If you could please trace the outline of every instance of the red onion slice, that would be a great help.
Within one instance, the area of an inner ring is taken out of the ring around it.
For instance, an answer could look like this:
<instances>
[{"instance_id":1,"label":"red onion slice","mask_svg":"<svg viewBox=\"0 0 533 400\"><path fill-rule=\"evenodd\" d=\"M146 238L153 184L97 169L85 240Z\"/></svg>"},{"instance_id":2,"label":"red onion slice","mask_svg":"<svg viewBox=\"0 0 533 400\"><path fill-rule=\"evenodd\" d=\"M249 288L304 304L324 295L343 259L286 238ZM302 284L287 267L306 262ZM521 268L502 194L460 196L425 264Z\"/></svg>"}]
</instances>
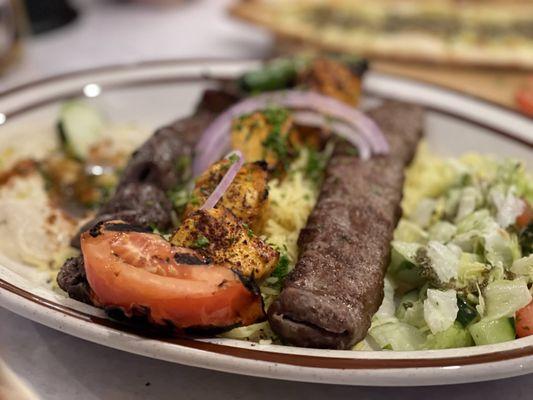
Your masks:
<instances>
[{"instance_id":1,"label":"red onion slice","mask_svg":"<svg viewBox=\"0 0 533 400\"><path fill-rule=\"evenodd\" d=\"M193 173L197 175L220 157L221 152L225 151L230 144L229 132L231 128L232 120L236 117L272 106L277 106L295 109L307 109L339 120L357 129L361 134L361 140L367 141L373 154L386 154L389 149L387 141L383 134L374 121L358 110L333 98L309 91L287 90L266 93L246 99L234 105L217 117L205 131L196 148L196 155L193 165Z\"/></svg>"},{"instance_id":2,"label":"red onion slice","mask_svg":"<svg viewBox=\"0 0 533 400\"><path fill-rule=\"evenodd\" d=\"M231 164L228 170L222 179L207 199L200 209L205 210L214 208L218 202L220 200L231 184L244 163L244 158L242 153L238 150L232 152L225 157L226 159L230 159L234 154L239 158Z\"/></svg>"},{"instance_id":3,"label":"red onion slice","mask_svg":"<svg viewBox=\"0 0 533 400\"><path fill-rule=\"evenodd\" d=\"M292 114L295 122L303 125L317 128L328 129L339 136L347 140L357 148L359 152L359 157L363 160L368 160L371 156L371 150L368 143L362 138L359 132L352 127L342 122L329 120L321 114L319 114L312 112L299 111Z\"/></svg>"},{"instance_id":4,"label":"red onion slice","mask_svg":"<svg viewBox=\"0 0 533 400\"><path fill-rule=\"evenodd\" d=\"M334 98L319 94L319 93L308 91L287 91L284 97L283 106L291 108L299 108L304 109L308 108L312 110L330 117L344 121L359 130L369 143L373 153L378 154L384 154L388 153L389 148L387 140L379 128L373 120L360 111ZM283 92L275 92L277 96L283 96ZM305 106L312 103L311 107Z\"/></svg>"}]
</instances>

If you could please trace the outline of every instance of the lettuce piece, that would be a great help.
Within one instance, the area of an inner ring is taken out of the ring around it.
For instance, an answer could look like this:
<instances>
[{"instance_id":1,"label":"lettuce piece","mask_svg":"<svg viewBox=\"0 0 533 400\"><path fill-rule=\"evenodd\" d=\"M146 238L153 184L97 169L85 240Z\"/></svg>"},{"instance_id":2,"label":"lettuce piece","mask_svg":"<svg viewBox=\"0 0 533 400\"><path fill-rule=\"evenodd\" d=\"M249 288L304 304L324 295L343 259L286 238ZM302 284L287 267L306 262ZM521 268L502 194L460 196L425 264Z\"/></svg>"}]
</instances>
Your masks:
<instances>
[{"instance_id":1,"label":"lettuce piece","mask_svg":"<svg viewBox=\"0 0 533 400\"><path fill-rule=\"evenodd\" d=\"M498 166L495 179L502 184L509 187L513 186L516 190L516 196L520 198L525 198L531 205L533 202L533 180L530 174L526 170L524 164L516 160L506 160L505 162L497 164Z\"/></svg>"},{"instance_id":2,"label":"lettuce piece","mask_svg":"<svg viewBox=\"0 0 533 400\"><path fill-rule=\"evenodd\" d=\"M488 209L481 209L476 211L468 216L462 219L457 225L457 234L461 234L471 232L483 232L487 230L491 229L495 226L498 226L496 222L492 217Z\"/></svg>"},{"instance_id":3,"label":"lettuce piece","mask_svg":"<svg viewBox=\"0 0 533 400\"><path fill-rule=\"evenodd\" d=\"M450 241L453 237L457 231L457 227L451 223L446 221L440 221L435 224L429 228L428 232L430 240L446 243Z\"/></svg>"},{"instance_id":4,"label":"lettuce piece","mask_svg":"<svg viewBox=\"0 0 533 400\"><path fill-rule=\"evenodd\" d=\"M402 202L402 209L405 215L408 219L422 198L437 198L450 189L450 187L456 183L458 179L457 169L445 160L435 156L427 149L427 145L423 142L421 142L414 159L410 166L406 172L406 177L404 195Z\"/></svg>"},{"instance_id":5,"label":"lettuce piece","mask_svg":"<svg viewBox=\"0 0 533 400\"><path fill-rule=\"evenodd\" d=\"M399 223L394 233L394 239L398 241L406 242L411 243L418 243L425 244L428 239L428 234L419 226L413 222L402 218Z\"/></svg>"},{"instance_id":6,"label":"lettuce piece","mask_svg":"<svg viewBox=\"0 0 533 400\"><path fill-rule=\"evenodd\" d=\"M476 283L476 285L478 296L478 303L475 308L478 313L481 317L485 316L486 310L486 304L485 299L478 283Z\"/></svg>"},{"instance_id":7,"label":"lettuce piece","mask_svg":"<svg viewBox=\"0 0 533 400\"><path fill-rule=\"evenodd\" d=\"M461 163L465 166L476 179L477 180L492 180L495 178L498 165L499 161L496 160L492 157L486 155L482 155L478 153L467 153L460 158Z\"/></svg>"},{"instance_id":8,"label":"lettuce piece","mask_svg":"<svg viewBox=\"0 0 533 400\"><path fill-rule=\"evenodd\" d=\"M368 335L364 338L364 339L357 343L352 347L352 350L357 351L372 351L381 350L380 346L376 343L374 339Z\"/></svg>"},{"instance_id":9,"label":"lettuce piece","mask_svg":"<svg viewBox=\"0 0 533 400\"><path fill-rule=\"evenodd\" d=\"M525 207L524 201L514 195L512 189L506 190L500 186L498 186L490 189L488 197L496 210L496 220L501 228L506 228L515 223L517 217L521 215Z\"/></svg>"},{"instance_id":10,"label":"lettuce piece","mask_svg":"<svg viewBox=\"0 0 533 400\"><path fill-rule=\"evenodd\" d=\"M527 278L529 282L533 282L533 254L528 255L530 256L523 257L514 261L510 269L512 273L523 276Z\"/></svg>"},{"instance_id":11,"label":"lettuce piece","mask_svg":"<svg viewBox=\"0 0 533 400\"><path fill-rule=\"evenodd\" d=\"M457 298L457 294L455 290L451 289L444 291L433 289L427 289L427 298L424 302L424 318L428 326L433 334L447 330L452 325L456 319L458 311Z\"/></svg>"},{"instance_id":12,"label":"lettuce piece","mask_svg":"<svg viewBox=\"0 0 533 400\"><path fill-rule=\"evenodd\" d=\"M471 253L483 252L487 260L493 265L500 263L509 268L515 259L519 258L521 254L520 246L516 234L507 232L506 230L502 229L486 209L482 209L477 211L460 221L457 225L457 233L451 242L461 247L463 251Z\"/></svg>"},{"instance_id":13,"label":"lettuce piece","mask_svg":"<svg viewBox=\"0 0 533 400\"><path fill-rule=\"evenodd\" d=\"M393 250L400 256L401 260L397 260L402 262L407 261L416 264L416 256L418 251L423 245L416 243L405 242L393 240L391 244Z\"/></svg>"},{"instance_id":14,"label":"lettuce piece","mask_svg":"<svg viewBox=\"0 0 533 400\"><path fill-rule=\"evenodd\" d=\"M384 297L381 305L377 312L373 315L373 320L386 319L391 318L395 316L396 305L394 300L395 288L395 284L389 276L386 276L384 280Z\"/></svg>"},{"instance_id":15,"label":"lettuce piece","mask_svg":"<svg viewBox=\"0 0 533 400\"><path fill-rule=\"evenodd\" d=\"M451 243L454 243L466 252L474 253L482 249L484 241L484 236L488 233L493 232L500 227L492 217L487 209L482 209L475 212L461 220L457 225L457 232Z\"/></svg>"},{"instance_id":16,"label":"lettuce piece","mask_svg":"<svg viewBox=\"0 0 533 400\"><path fill-rule=\"evenodd\" d=\"M459 188L455 188L450 190L449 190L445 197L444 213L450 220L454 219L457 213L458 208L461 197L462 190Z\"/></svg>"},{"instance_id":17,"label":"lettuce piece","mask_svg":"<svg viewBox=\"0 0 533 400\"><path fill-rule=\"evenodd\" d=\"M476 254L463 252L460 258L458 272L458 280L462 286L466 286L470 283L481 283L484 279L486 273L490 271L491 267L483 262L482 261L482 257Z\"/></svg>"},{"instance_id":18,"label":"lettuce piece","mask_svg":"<svg viewBox=\"0 0 533 400\"><path fill-rule=\"evenodd\" d=\"M423 246L417 243L401 242L397 240L392 242L391 260L388 271L391 276L398 282L405 284L409 287L417 287L422 284L424 280L420 273L420 269L418 267L416 259L418 250Z\"/></svg>"},{"instance_id":19,"label":"lettuce piece","mask_svg":"<svg viewBox=\"0 0 533 400\"><path fill-rule=\"evenodd\" d=\"M410 220L419 226L423 228L427 228L429 226L437 205L437 201L433 199L427 198L423 198L417 205L415 209L410 216Z\"/></svg>"},{"instance_id":20,"label":"lettuce piece","mask_svg":"<svg viewBox=\"0 0 533 400\"><path fill-rule=\"evenodd\" d=\"M424 317L424 312L423 301L419 298L419 294L417 290L413 290L405 294L400 301L400 303L396 311L396 316L400 321L414 326L418 328L422 328L426 326L426 323Z\"/></svg>"},{"instance_id":21,"label":"lettuce piece","mask_svg":"<svg viewBox=\"0 0 533 400\"><path fill-rule=\"evenodd\" d=\"M472 187L467 187L462 190L457 209L457 213L455 218L456 222L461 220L475 211L477 207L482 203L483 197L479 189Z\"/></svg>"},{"instance_id":22,"label":"lettuce piece","mask_svg":"<svg viewBox=\"0 0 533 400\"><path fill-rule=\"evenodd\" d=\"M400 351L410 351L422 349L425 343L426 337L420 330L408 324L400 322L393 322L370 328L369 334L382 349L386 349Z\"/></svg>"},{"instance_id":23,"label":"lettuce piece","mask_svg":"<svg viewBox=\"0 0 533 400\"><path fill-rule=\"evenodd\" d=\"M521 251L517 236L498 227L485 233L483 237L484 239L484 244L485 256L488 262L495 266L499 264L503 265L505 267L510 268L513 262L521 256Z\"/></svg>"},{"instance_id":24,"label":"lettuce piece","mask_svg":"<svg viewBox=\"0 0 533 400\"><path fill-rule=\"evenodd\" d=\"M458 275L459 259L461 253L457 249L442 244L436 241L430 241L426 248L426 254L430 261L430 265L441 283L448 283L453 279L457 279Z\"/></svg>"},{"instance_id":25,"label":"lettuce piece","mask_svg":"<svg viewBox=\"0 0 533 400\"><path fill-rule=\"evenodd\" d=\"M512 317L517 310L525 306L531 302L532 296L527 286L526 280L522 278L511 280L501 280L492 282L488 284L483 293L486 305L486 318L494 320L506 317Z\"/></svg>"},{"instance_id":26,"label":"lettuce piece","mask_svg":"<svg viewBox=\"0 0 533 400\"><path fill-rule=\"evenodd\" d=\"M469 331L458 322L454 322L448 329L434 334L429 334L424 347L427 349L442 349L455 348L468 347L474 345L473 339Z\"/></svg>"}]
</instances>

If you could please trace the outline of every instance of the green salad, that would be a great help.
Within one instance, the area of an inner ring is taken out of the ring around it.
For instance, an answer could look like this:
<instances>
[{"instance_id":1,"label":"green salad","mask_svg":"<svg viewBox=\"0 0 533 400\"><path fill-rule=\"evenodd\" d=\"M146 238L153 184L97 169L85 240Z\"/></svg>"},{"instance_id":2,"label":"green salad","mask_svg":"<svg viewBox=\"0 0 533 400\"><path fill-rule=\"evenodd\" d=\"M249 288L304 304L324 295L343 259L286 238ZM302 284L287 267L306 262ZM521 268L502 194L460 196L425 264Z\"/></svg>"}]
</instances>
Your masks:
<instances>
[{"instance_id":1,"label":"green salad","mask_svg":"<svg viewBox=\"0 0 533 400\"><path fill-rule=\"evenodd\" d=\"M532 300L533 266L533 228L530 206L533 202L533 180L520 163L513 160L498 161L490 157L470 153L458 159L444 159L431 155L423 144L407 174L403 205L403 216L394 234L391 259L385 283L383 304L375 315L367 338L354 348L361 350L375 348L398 350L443 349L497 343L533 334L533 306L529 306Z\"/></svg>"}]
</instances>

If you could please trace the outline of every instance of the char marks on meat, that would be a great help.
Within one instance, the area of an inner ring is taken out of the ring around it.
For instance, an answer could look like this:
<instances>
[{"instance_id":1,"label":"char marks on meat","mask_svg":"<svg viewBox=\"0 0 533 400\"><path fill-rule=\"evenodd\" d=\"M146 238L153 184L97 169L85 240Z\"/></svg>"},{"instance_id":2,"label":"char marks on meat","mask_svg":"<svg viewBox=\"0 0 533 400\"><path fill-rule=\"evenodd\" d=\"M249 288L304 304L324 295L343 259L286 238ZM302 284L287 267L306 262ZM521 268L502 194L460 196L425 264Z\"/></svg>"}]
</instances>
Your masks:
<instances>
[{"instance_id":1,"label":"char marks on meat","mask_svg":"<svg viewBox=\"0 0 533 400\"><path fill-rule=\"evenodd\" d=\"M57 275L57 281L59 286L68 293L70 297L85 303L91 304L91 291L88 284L82 256L68 258Z\"/></svg>"},{"instance_id":2,"label":"char marks on meat","mask_svg":"<svg viewBox=\"0 0 533 400\"><path fill-rule=\"evenodd\" d=\"M269 320L274 330L286 341L295 345L309 347L347 349L364 338L370 326L372 315L378 310L383 298L383 281L390 255L390 244L396 224L399 219L405 168L412 158L421 135L423 110L419 107L397 102L387 102L369 113L385 133L390 144L390 154L362 161L347 150L347 144L338 144L327 167L325 179L316 205L299 237L300 256L294 270L289 274L279 297L268 310Z\"/></svg>"},{"instance_id":3,"label":"char marks on meat","mask_svg":"<svg viewBox=\"0 0 533 400\"><path fill-rule=\"evenodd\" d=\"M81 232L89 230L100 222L116 219L134 225L155 227L161 230L166 230L172 227L171 215L172 205L166 194L168 190L180 185L190 178L189 162L194 155L194 147L202 132L218 114L238 100L236 96L226 91L214 90L206 90L193 116L179 120L158 130L133 154L122 175L114 195L99 211L94 219L82 227L71 243L75 247L80 248L79 236ZM57 282L71 297L90 304L90 289L84 273L83 257L79 256L66 261L58 275Z\"/></svg>"}]
</instances>

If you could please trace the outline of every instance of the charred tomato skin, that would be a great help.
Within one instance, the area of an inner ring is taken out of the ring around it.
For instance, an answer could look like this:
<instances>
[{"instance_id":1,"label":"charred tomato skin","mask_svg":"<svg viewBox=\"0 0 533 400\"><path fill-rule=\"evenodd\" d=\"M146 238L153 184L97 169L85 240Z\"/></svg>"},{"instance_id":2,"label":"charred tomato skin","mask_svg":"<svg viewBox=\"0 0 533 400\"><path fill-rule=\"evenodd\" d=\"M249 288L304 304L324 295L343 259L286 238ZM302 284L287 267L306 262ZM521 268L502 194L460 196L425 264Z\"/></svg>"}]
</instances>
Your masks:
<instances>
[{"instance_id":1,"label":"charred tomato skin","mask_svg":"<svg viewBox=\"0 0 533 400\"><path fill-rule=\"evenodd\" d=\"M81 235L81 244L86 274L91 290L93 303L105 309L122 311L127 318L135 317L141 309L143 317L152 324L164 326L170 324L179 329L194 328L224 328L230 326L251 324L265 317L260 294L243 283L240 277L229 268L211 263L203 256L190 249L174 246L158 235L135 229L129 231L123 221L110 221L99 226L98 235L94 229Z\"/></svg>"}]
</instances>

